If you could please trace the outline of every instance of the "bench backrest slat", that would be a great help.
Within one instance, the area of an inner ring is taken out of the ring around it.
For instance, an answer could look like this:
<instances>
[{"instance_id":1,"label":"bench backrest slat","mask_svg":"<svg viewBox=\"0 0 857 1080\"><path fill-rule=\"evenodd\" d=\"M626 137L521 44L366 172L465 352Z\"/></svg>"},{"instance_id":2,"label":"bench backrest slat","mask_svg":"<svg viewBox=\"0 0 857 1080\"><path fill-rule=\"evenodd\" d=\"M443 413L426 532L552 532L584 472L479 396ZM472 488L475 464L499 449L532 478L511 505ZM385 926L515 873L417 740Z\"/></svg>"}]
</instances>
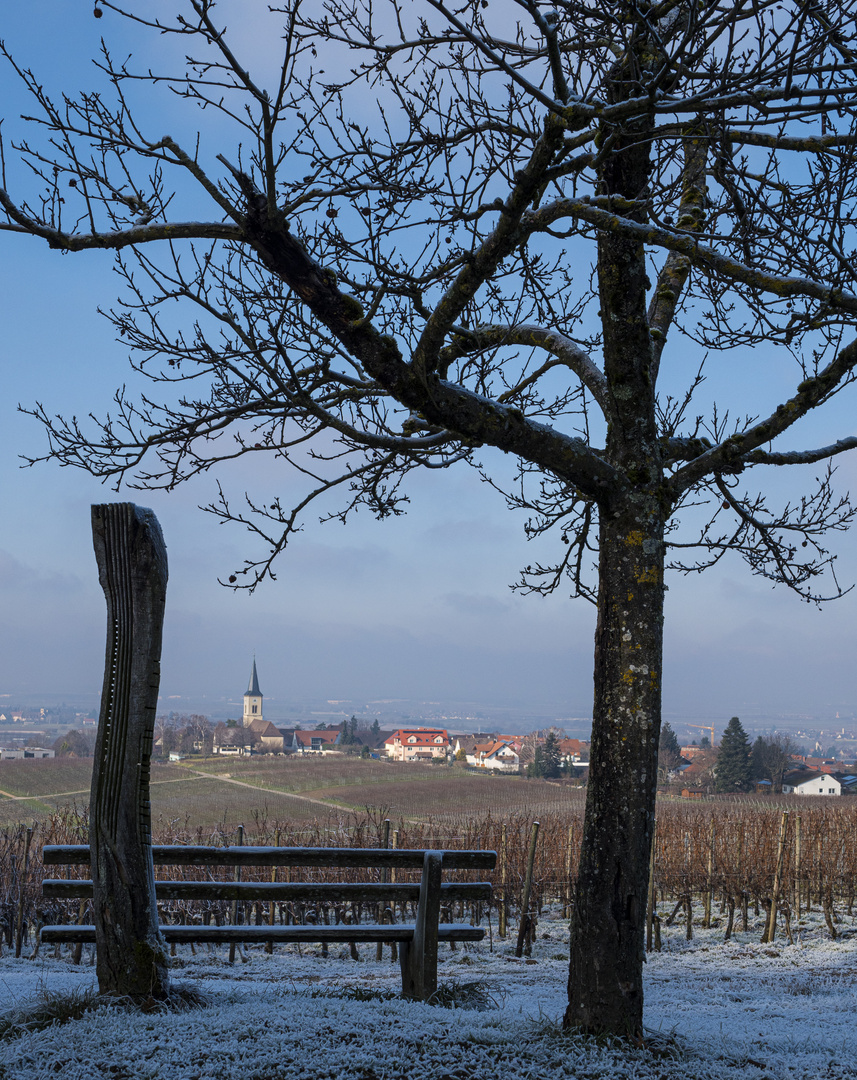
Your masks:
<instances>
[{"instance_id":1,"label":"bench backrest slat","mask_svg":"<svg viewBox=\"0 0 857 1080\"><path fill-rule=\"evenodd\" d=\"M181 900L251 900L290 902L393 903L416 902L420 894L420 884L324 883L216 882L196 881L156 881L156 893L158 901ZM43 896L47 899L89 899L92 895L92 881L88 879L45 879L42 884ZM465 901L490 901L492 894L491 884L484 882L443 883L440 890L442 902Z\"/></svg>"},{"instance_id":2,"label":"bench backrest slat","mask_svg":"<svg viewBox=\"0 0 857 1080\"><path fill-rule=\"evenodd\" d=\"M355 868L422 869L425 851L363 848L316 848L237 846L220 848L201 845L152 845L153 860L156 865L240 866L294 866ZM443 870L492 870L496 864L497 854L493 851L471 851L443 850ZM43 864L48 865L88 865L90 861L89 845L46 845L43 849Z\"/></svg>"}]
</instances>

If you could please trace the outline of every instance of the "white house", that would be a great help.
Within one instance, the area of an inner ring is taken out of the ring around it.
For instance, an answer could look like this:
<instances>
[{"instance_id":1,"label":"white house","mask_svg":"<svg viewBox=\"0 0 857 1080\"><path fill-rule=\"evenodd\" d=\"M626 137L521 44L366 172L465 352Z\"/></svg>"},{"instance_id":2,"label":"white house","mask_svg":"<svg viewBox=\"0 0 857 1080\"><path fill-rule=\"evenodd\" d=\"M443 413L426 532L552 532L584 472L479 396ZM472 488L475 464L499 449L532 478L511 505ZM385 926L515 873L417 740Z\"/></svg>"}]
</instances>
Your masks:
<instances>
[{"instance_id":1,"label":"white house","mask_svg":"<svg viewBox=\"0 0 857 1080\"><path fill-rule=\"evenodd\" d=\"M457 737L451 751L453 756L458 758L459 754L463 752L464 757L473 754L476 744L484 740L474 735L463 735Z\"/></svg>"},{"instance_id":2,"label":"white house","mask_svg":"<svg viewBox=\"0 0 857 1080\"><path fill-rule=\"evenodd\" d=\"M520 757L515 747L510 742L493 740L489 742L475 745L472 753L467 754L466 761L469 766L504 772L518 772L520 764Z\"/></svg>"},{"instance_id":3,"label":"white house","mask_svg":"<svg viewBox=\"0 0 857 1080\"><path fill-rule=\"evenodd\" d=\"M836 775L824 773L807 775L791 773L784 777L782 789L784 793L792 793L800 795L821 795L840 796L842 792L842 782Z\"/></svg>"}]
</instances>

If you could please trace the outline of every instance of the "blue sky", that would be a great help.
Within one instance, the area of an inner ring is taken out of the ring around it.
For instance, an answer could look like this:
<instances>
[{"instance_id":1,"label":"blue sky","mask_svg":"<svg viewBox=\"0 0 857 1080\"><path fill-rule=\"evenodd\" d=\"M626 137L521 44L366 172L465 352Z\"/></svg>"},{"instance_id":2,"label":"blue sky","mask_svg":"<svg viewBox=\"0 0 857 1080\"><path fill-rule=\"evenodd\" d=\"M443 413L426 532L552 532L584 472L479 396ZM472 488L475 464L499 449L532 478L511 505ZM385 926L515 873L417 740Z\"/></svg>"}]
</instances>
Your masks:
<instances>
[{"instance_id":1,"label":"blue sky","mask_svg":"<svg viewBox=\"0 0 857 1080\"><path fill-rule=\"evenodd\" d=\"M278 568L278 579L251 595L230 593L215 581L241 563L251 541L237 526L223 527L196 508L215 495L214 477L202 478L170 495L128 492L122 497L154 507L166 535L171 572L161 694L220 697L242 693L254 652L265 694L282 702L312 698L469 700L524 708L541 703L568 717L590 714L594 609L583 601L570 602L562 590L551 598L521 597L508 589L523 564L552 554L525 541L522 516L513 513L469 469L417 476L410 485L411 511L406 517L381 523L359 516L348 525L316 525L314 515ZM48 464L21 471L17 455L44 452L40 427L15 409L41 400L52 413L104 412L115 388L129 378L126 355L95 308L109 305L117 290L110 255L59 255L37 241L0 233L0 309L4 331L0 348L0 470L4 511L0 538L0 694L85 693L101 688L105 604L97 582L89 529L89 505L118 497L84 474ZM853 656L857 642L857 594L818 610L755 577L735 558L702 577L669 579L665 644L664 715L709 718L785 713L851 716L857 705ZM3 8L0 34L18 57L54 87L96 84L89 61L100 33L113 31L108 18L93 20L90 5L43 1ZM776 355L760 351L714 361L705 393L729 397L744 412L767 412L794 388L796 370ZM855 394L850 391L789 438L788 446L818 445L855 432ZM223 485L237 497L245 490L299 491L295 478L254 462L222 471ZM857 580L854 535L844 534L830 540L840 555L840 581ZM8 71L0 69L0 101L11 120L25 107ZM677 343L665 360L665 368L697 366L695 346ZM854 456L840 462L840 488L856 487ZM772 480L783 498L800 492L795 475Z\"/></svg>"}]
</instances>

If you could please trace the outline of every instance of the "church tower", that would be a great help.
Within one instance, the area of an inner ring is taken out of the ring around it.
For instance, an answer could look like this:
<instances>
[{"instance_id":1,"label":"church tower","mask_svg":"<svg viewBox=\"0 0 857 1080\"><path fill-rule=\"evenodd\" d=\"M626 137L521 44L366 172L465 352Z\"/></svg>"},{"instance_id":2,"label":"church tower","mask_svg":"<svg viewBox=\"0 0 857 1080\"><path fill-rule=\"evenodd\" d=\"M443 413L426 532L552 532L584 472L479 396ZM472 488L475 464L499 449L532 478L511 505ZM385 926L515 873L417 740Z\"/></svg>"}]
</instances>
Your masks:
<instances>
[{"instance_id":1,"label":"church tower","mask_svg":"<svg viewBox=\"0 0 857 1080\"><path fill-rule=\"evenodd\" d=\"M255 721L261 721L263 717L262 702L263 696L259 687L256 665L254 657L248 690L244 694L243 724L246 728Z\"/></svg>"}]
</instances>

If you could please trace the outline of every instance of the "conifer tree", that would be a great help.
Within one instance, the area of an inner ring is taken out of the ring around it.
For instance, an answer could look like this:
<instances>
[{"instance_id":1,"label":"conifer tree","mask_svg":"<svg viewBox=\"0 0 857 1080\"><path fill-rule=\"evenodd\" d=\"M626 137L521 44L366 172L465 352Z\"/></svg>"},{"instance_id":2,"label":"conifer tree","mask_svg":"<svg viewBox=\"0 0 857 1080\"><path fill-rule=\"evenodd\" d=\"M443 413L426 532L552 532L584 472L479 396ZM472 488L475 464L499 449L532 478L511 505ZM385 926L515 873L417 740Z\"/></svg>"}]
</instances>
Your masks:
<instances>
[{"instance_id":1,"label":"conifer tree","mask_svg":"<svg viewBox=\"0 0 857 1080\"><path fill-rule=\"evenodd\" d=\"M750 791L752 787L752 774L750 762L751 747L747 735L742 726L738 717L732 717L725 731L720 745L715 768L715 787L718 792Z\"/></svg>"},{"instance_id":2,"label":"conifer tree","mask_svg":"<svg viewBox=\"0 0 857 1080\"><path fill-rule=\"evenodd\" d=\"M559 742L556 732L551 728L541 749L543 771L542 775L547 778L554 778L560 775L562 764Z\"/></svg>"},{"instance_id":3,"label":"conifer tree","mask_svg":"<svg viewBox=\"0 0 857 1080\"><path fill-rule=\"evenodd\" d=\"M783 777L791 766L791 756L797 749L788 736L777 735L766 737L760 735L753 745L751 753L751 766L754 780L767 779L772 783L772 793L782 793Z\"/></svg>"},{"instance_id":4,"label":"conifer tree","mask_svg":"<svg viewBox=\"0 0 857 1080\"><path fill-rule=\"evenodd\" d=\"M664 722L661 726L658 755L658 763L659 781L664 782L669 772L677 767L681 760L680 747L676 734L668 722Z\"/></svg>"}]
</instances>

